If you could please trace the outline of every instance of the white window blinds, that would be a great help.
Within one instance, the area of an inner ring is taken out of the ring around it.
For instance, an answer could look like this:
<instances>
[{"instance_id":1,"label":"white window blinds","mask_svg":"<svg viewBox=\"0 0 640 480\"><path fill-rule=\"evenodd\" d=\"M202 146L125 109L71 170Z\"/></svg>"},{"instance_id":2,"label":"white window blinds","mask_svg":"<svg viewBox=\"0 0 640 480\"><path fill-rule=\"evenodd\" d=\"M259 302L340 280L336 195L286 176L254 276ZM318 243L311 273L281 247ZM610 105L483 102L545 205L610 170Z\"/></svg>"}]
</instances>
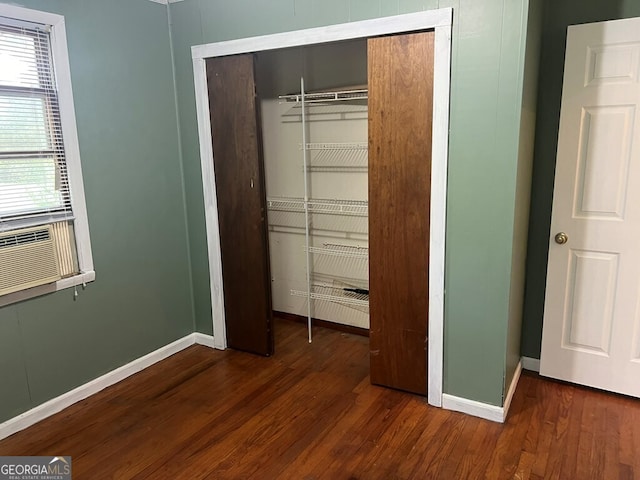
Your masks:
<instances>
[{"instance_id":1,"label":"white window blinds","mask_svg":"<svg viewBox=\"0 0 640 480\"><path fill-rule=\"evenodd\" d=\"M0 232L26 226L73 219L58 99L50 45L50 35L47 27L38 25L21 23L0 17Z\"/></svg>"}]
</instances>

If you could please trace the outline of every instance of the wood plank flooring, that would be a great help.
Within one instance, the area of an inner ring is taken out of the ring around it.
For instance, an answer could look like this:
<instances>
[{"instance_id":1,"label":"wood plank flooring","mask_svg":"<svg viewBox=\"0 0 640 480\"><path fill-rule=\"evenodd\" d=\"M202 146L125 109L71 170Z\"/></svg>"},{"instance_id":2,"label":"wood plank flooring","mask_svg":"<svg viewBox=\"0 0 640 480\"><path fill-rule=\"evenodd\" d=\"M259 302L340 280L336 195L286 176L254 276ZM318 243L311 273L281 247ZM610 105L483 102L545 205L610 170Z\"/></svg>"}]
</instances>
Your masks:
<instances>
[{"instance_id":1,"label":"wood plank flooring","mask_svg":"<svg viewBox=\"0 0 640 480\"><path fill-rule=\"evenodd\" d=\"M368 338L317 328L312 345L307 344L304 326L290 322L276 322L276 356L264 358L230 350L222 352L196 345L38 424L0 442L0 455L73 455L73 479L351 479L572 479L640 479L640 401L555 382L526 374L521 378L507 423L503 425L427 406L422 397L370 385L368 375Z\"/></svg>"}]
</instances>

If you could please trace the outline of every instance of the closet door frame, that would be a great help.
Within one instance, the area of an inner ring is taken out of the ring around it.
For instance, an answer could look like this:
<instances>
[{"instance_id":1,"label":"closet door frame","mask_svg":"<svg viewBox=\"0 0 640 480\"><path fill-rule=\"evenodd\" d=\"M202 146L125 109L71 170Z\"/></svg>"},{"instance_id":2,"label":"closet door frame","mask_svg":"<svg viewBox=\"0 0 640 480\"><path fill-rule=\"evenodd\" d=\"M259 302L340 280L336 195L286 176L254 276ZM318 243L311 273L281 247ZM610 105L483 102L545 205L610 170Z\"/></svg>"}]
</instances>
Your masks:
<instances>
[{"instance_id":1,"label":"closet door frame","mask_svg":"<svg viewBox=\"0 0 640 480\"><path fill-rule=\"evenodd\" d=\"M336 42L340 41L427 30L435 31L431 193L429 252L429 290L427 374L427 395L429 404L440 407L442 403L443 373L444 293L446 205L451 57L451 41L453 10L447 8L275 34L193 46L192 52L204 199L213 323L214 348L225 349L227 345L226 336L221 256L209 105L206 70L206 58Z\"/></svg>"}]
</instances>

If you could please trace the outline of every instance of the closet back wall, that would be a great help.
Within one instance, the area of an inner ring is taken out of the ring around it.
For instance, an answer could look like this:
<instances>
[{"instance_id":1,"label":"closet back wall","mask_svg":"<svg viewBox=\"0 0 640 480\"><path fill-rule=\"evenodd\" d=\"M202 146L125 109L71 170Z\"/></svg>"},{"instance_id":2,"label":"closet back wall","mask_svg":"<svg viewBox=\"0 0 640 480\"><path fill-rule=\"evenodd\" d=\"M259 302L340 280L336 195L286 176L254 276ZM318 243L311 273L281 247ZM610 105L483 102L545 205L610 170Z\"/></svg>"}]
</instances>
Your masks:
<instances>
[{"instance_id":1,"label":"closet back wall","mask_svg":"<svg viewBox=\"0 0 640 480\"><path fill-rule=\"evenodd\" d=\"M508 329L512 263L521 259L512 255L520 120L524 39L528 0L418 0L375 1L349 0L274 0L269 2L208 0L184 0L170 5L177 83L197 327L203 333L212 333L211 312L204 213L192 65L190 47L194 45L446 7L454 8L449 174L448 189L444 383L445 393L501 406L505 379L514 373L504 371L508 336L514 335L519 343L519 331Z\"/></svg>"},{"instance_id":2,"label":"closet back wall","mask_svg":"<svg viewBox=\"0 0 640 480\"><path fill-rule=\"evenodd\" d=\"M300 77L304 76L305 92L367 85L367 58L366 41L360 40L299 48L294 48L263 52L256 55L258 91L261 102L261 111L267 198L303 198L304 191L301 108L294 103L281 101L277 96L300 91ZM291 290L307 292L304 213L270 209L268 213L272 286L273 310L307 317L307 301L305 297L291 295ZM367 142L367 104L360 100L355 104L351 102L313 105L306 108L306 143ZM311 165L309 176L309 198L367 200L367 179L366 162L360 169L317 168L315 152L310 150L307 155ZM312 215L310 242L311 246L322 247L325 243L367 246L367 218L329 215ZM367 261L311 254L312 284L326 285L346 282L346 287L368 288ZM369 329L367 307L341 305L336 302L312 301L311 317Z\"/></svg>"}]
</instances>

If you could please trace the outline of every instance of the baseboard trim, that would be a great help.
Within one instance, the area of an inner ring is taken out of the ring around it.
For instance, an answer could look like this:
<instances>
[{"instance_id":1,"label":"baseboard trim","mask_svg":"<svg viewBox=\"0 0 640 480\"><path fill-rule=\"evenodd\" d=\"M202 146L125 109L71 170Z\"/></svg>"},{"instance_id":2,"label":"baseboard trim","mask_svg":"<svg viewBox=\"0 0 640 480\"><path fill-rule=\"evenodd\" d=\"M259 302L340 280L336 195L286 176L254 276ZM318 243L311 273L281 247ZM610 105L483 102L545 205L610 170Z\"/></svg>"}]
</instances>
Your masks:
<instances>
[{"instance_id":1,"label":"baseboard trim","mask_svg":"<svg viewBox=\"0 0 640 480\"><path fill-rule=\"evenodd\" d=\"M472 400L454 396L449 394L443 394L442 399L442 408L467 414L500 423L504 423L504 408Z\"/></svg>"},{"instance_id":2,"label":"baseboard trim","mask_svg":"<svg viewBox=\"0 0 640 480\"><path fill-rule=\"evenodd\" d=\"M525 370L533 371L539 373L540 369L540 360L535 358L527 357L521 357L522 367Z\"/></svg>"},{"instance_id":3,"label":"baseboard trim","mask_svg":"<svg viewBox=\"0 0 640 480\"><path fill-rule=\"evenodd\" d=\"M213 338L209 340L207 335L199 334L190 334L146 355L101 376L89 382L44 403L0 424L0 440L31 426L96 393L131 376L168 357L196 343L209 345Z\"/></svg>"},{"instance_id":4,"label":"baseboard trim","mask_svg":"<svg viewBox=\"0 0 640 480\"><path fill-rule=\"evenodd\" d=\"M197 332L193 334L194 336L195 342L196 344L206 346L212 348L216 348L214 341L214 337L213 336Z\"/></svg>"},{"instance_id":5,"label":"baseboard trim","mask_svg":"<svg viewBox=\"0 0 640 480\"><path fill-rule=\"evenodd\" d=\"M504 423L506 419L522 370L522 362L519 362L517 366L502 407L488 404L447 394L443 394L442 399L442 408L467 414L499 423Z\"/></svg>"},{"instance_id":6,"label":"baseboard trim","mask_svg":"<svg viewBox=\"0 0 640 480\"><path fill-rule=\"evenodd\" d=\"M518 382L520 378L522 370L522 361L520 361L517 366L513 377L505 398L503 408L503 422L506 420L511 403L517 387Z\"/></svg>"}]
</instances>

